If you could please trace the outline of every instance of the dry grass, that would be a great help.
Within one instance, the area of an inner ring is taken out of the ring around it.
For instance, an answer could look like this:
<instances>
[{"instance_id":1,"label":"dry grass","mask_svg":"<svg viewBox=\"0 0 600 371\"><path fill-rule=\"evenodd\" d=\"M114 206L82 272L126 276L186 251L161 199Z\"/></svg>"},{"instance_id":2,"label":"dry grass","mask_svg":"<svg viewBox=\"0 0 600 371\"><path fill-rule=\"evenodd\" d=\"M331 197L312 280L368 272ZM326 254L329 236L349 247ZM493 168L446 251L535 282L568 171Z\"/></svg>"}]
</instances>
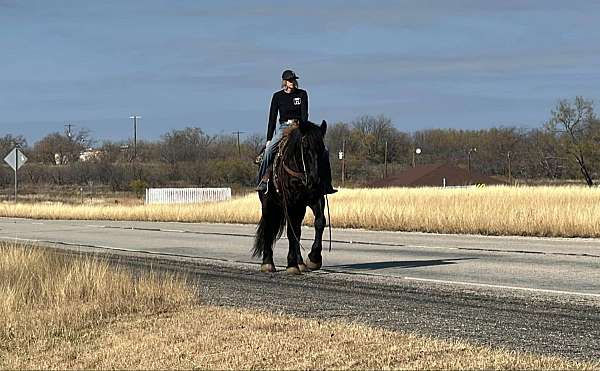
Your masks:
<instances>
[{"instance_id":1,"label":"dry grass","mask_svg":"<svg viewBox=\"0 0 600 371\"><path fill-rule=\"evenodd\" d=\"M362 228L379 230L436 232L441 233L466 233L496 235L516 235L570 237L600 237L600 189L574 186L550 187L499 187L460 189L445 189L433 188L345 189L330 198L332 225L341 228ZM260 216L260 206L256 194L251 194L226 202L191 205L108 205L102 206L54 204L0 204L0 216L48 219L84 219L238 223L257 223ZM305 223L313 223L310 214Z\"/></svg>"},{"instance_id":2,"label":"dry grass","mask_svg":"<svg viewBox=\"0 0 600 371\"><path fill-rule=\"evenodd\" d=\"M591 188L574 186L552 187L518 187L497 186L493 187L460 189L433 189L429 188L413 189L394 188L382 190L355 190L340 193L338 197L332 200L332 218L335 218L335 224L343 227L461 234L465 233L493 235L515 235L569 237L600 237L600 188Z\"/></svg>"},{"instance_id":3,"label":"dry grass","mask_svg":"<svg viewBox=\"0 0 600 371\"><path fill-rule=\"evenodd\" d=\"M129 316L102 328L91 329L81 341L66 341L55 347L39 353L33 352L26 356L18 356L6 365L12 367L69 369L255 369L521 369L525 370L554 369L597 369L600 365L566 360L556 357L543 357L517 352L494 350L465 343L441 341L372 328L361 325L303 320L287 316L252 311L201 306L153 316Z\"/></svg>"},{"instance_id":4,"label":"dry grass","mask_svg":"<svg viewBox=\"0 0 600 371\"><path fill-rule=\"evenodd\" d=\"M108 263L90 258L85 259L69 257L38 248L0 243L0 354L8 352L18 354L25 350L32 344L37 344L43 347L51 347L58 343L77 339L83 329L98 326L119 316L134 313L156 313L173 309L183 304L191 303L195 297L183 280L170 276L151 273L137 277L128 271L111 267Z\"/></svg>"},{"instance_id":5,"label":"dry grass","mask_svg":"<svg viewBox=\"0 0 600 371\"><path fill-rule=\"evenodd\" d=\"M172 276L142 275L137 276L99 261L87 258L69 258L36 248L4 244L0 246L0 368L53 369L91 368L114 369L173 369L192 368L225 369L292 369L399 368L422 369L596 369L600 364L580 363L553 357L543 357L470 345L465 343L441 341L353 324L315 321L261 312L197 305L194 293L183 281Z\"/></svg>"}]
</instances>

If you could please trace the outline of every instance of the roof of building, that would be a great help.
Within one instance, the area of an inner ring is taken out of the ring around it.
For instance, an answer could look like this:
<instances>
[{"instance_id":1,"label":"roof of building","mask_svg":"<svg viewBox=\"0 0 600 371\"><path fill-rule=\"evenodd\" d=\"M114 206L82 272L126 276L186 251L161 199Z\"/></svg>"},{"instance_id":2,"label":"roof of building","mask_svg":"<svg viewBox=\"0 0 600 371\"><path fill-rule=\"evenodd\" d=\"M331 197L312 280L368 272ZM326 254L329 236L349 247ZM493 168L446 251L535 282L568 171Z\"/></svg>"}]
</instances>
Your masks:
<instances>
[{"instance_id":1,"label":"roof of building","mask_svg":"<svg viewBox=\"0 0 600 371\"><path fill-rule=\"evenodd\" d=\"M446 186L460 186L478 184L494 185L505 184L503 181L471 171L470 177L468 170L446 163L439 163L435 164L423 165L412 168L412 167L383 179L379 179L370 183L369 187L390 187L394 186L403 187L415 187L436 186L440 187L444 186L444 178Z\"/></svg>"}]
</instances>

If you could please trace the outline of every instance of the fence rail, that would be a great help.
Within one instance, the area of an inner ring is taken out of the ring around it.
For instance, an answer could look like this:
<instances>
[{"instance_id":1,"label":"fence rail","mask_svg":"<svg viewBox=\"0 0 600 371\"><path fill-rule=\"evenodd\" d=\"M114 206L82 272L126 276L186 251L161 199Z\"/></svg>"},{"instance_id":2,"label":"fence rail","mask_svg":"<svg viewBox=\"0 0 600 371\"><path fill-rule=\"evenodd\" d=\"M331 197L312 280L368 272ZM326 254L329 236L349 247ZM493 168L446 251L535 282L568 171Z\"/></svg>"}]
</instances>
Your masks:
<instances>
[{"instance_id":1,"label":"fence rail","mask_svg":"<svg viewBox=\"0 0 600 371\"><path fill-rule=\"evenodd\" d=\"M231 199L231 188L146 188L145 204L173 204L192 203L211 202L222 201Z\"/></svg>"}]
</instances>

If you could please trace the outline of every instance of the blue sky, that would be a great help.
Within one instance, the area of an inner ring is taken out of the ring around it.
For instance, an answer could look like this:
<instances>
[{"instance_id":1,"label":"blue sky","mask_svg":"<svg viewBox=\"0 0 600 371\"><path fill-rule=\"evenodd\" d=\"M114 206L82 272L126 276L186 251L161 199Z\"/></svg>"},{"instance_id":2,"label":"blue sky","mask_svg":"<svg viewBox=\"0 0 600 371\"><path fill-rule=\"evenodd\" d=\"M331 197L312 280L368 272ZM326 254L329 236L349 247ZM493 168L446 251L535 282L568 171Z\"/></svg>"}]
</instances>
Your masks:
<instances>
[{"instance_id":1,"label":"blue sky","mask_svg":"<svg viewBox=\"0 0 600 371\"><path fill-rule=\"evenodd\" d=\"M496 126L540 127L558 100L579 95L597 101L600 97L600 2L596 1L248 1L196 1L166 0L126 1L0 0L0 134L25 135L30 144L52 131L62 131L67 122L90 129L95 139L125 140L131 137L131 113L141 114L139 137L151 140L172 129L195 125L212 134L239 131L264 134L270 95L279 87L281 70L294 68L309 96L311 120L347 121L364 114L389 116L398 129L408 131L431 128L453 128L474 129Z\"/></svg>"}]
</instances>

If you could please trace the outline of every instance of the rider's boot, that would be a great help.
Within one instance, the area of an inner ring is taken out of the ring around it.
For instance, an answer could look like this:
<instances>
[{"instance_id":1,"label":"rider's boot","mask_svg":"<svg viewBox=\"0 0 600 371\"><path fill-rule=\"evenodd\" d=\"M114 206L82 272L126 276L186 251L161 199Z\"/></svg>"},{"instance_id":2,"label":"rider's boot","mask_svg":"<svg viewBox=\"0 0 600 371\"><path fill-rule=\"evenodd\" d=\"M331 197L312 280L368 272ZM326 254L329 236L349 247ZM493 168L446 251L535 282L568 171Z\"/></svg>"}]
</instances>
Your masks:
<instances>
[{"instance_id":1,"label":"rider's boot","mask_svg":"<svg viewBox=\"0 0 600 371\"><path fill-rule=\"evenodd\" d=\"M260 181L258 185L255 189L256 191L268 193L268 186L271 173L271 169L269 168L263 176Z\"/></svg>"},{"instance_id":2,"label":"rider's boot","mask_svg":"<svg viewBox=\"0 0 600 371\"><path fill-rule=\"evenodd\" d=\"M329 153L326 149L323 154L319 159L319 174L321 181L321 190L323 195L336 193L338 191L332 187L332 183L331 168L329 158Z\"/></svg>"},{"instance_id":3,"label":"rider's boot","mask_svg":"<svg viewBox=\"0 0 600 371\"><path fill-rule=\"evenodd\" d=\"M333 188L332 183L331 185L331 180L327 181L323 180L325 181L322 181L322 191L324 195L329 194L333 194L337 192L338 192L338 190Z\"/></svg>"}]
</instances>

